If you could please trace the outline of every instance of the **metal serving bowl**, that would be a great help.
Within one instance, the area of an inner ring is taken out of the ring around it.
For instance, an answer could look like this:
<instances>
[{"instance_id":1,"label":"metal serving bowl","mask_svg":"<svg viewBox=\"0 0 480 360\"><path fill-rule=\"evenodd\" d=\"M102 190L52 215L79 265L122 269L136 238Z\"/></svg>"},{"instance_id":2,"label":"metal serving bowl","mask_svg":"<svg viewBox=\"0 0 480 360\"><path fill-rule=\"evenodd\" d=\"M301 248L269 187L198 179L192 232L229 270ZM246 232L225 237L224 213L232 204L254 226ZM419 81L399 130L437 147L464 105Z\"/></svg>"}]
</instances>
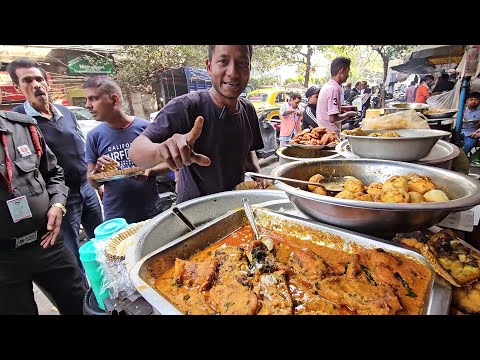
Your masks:
<instances>
[{"instance_id":1,"label":"metal serving bowl","mask_svg":"<svg viewBox=\"0 0 480 360\"><path fill-rule=\"evenodd\" d=\"M321 159L337 158L341 156L334 150L318 149L309 148L291 147L280 147L276 152L279 157L279 164L282 165L289 162L298 161L310 161L308 160L323 158Z\"/></svg>"},{"instance_id":2,"label":"metal serving bowl","mask_svg":"<svg viewBox=\"0 0 480 360\"><path fill-rule=\"evenodd\" d=\"M435 183L438 189L444 191L451 200L446 202L418 203L399 204L395 203L369 202L364 201L343 199L315 194L307 190L307 186L294 187L282 182L278 182L277 187L286 192L291 202L304 214L322 222L360 232L382 236L390 236L398 232L407 232L427 228L441 221L453 211L466 210L480 203L480 182L466 175L443 169L416 164L384 160L366 159L331 159L327 160L313 160L309 162L292 162L279 166L272 171L272 175L307 180L315 174L321 174L325 176L354 176L366 184L378 181L383 183L391 176L412 173L429 176Z\"/></svg>"},{"instance_id":3,"label":"metal serving bowl","mask_svg":"<svg viewBox=\"0 0 480 360\"><path fill-rule=\"evenodd\" d=\"M438 113L433 113L429 114L427 110L424 114L427 119L437 119L450 118L454 116L458 111L458 109L444 109L442 112Z\"/></svg>"},{"instance_id":4,"label":"metal serving bowl","mask_svg":"<svg viewBox=\"0 0 480 360\"><path fill-rule=\"evenodd\" d=\"M390 107L403 110L409 110L413 109L417 111L418 112L423 112L429 109L429 105L428 104L420 103L393 103L395 104L390 104Z\"/></svg>"},{"instance_id":5,"label":"metal serving bowl","mask_svg":"<svg viewBox=\"0 0 480 360\"><path fill-rule=\"evenodd\" d=\"M376 137L366 136L342 135L348 139L352 153L360 157L365 158L404 161L416 161L427 156L438 141L443 137L452 135L449 132L440 130L426 129L399 129L397 130L364 130L369 133L377 133L394 132L398 133L401 137Z\"/></svg>"}]
</instances>

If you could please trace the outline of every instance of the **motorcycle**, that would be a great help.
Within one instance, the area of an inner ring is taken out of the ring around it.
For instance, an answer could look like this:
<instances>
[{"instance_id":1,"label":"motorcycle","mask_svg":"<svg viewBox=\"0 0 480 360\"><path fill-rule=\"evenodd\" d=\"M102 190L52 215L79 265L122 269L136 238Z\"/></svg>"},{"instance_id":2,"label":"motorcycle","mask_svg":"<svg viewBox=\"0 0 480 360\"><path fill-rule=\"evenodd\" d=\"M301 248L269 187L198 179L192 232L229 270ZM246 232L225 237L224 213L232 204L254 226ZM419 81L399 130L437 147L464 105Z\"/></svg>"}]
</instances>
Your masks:
<instances>
[{"instance_id":1,"label":"motorcycle","mask_svg":"<svg viewBox=\"0 0 480 360\"><path fill-rule=\"evenodd\" d=\"M268 119L267 118L270 112L275 109L268 109L266 110L260 110L257 114L260 127L260 130L264 145L264 148L256 151L258 158L267 158L272 155L276 154L276 149L278 148L279 144L278 136L280 131L280 122L274 122Z\"/></svg>"}]
</instances>

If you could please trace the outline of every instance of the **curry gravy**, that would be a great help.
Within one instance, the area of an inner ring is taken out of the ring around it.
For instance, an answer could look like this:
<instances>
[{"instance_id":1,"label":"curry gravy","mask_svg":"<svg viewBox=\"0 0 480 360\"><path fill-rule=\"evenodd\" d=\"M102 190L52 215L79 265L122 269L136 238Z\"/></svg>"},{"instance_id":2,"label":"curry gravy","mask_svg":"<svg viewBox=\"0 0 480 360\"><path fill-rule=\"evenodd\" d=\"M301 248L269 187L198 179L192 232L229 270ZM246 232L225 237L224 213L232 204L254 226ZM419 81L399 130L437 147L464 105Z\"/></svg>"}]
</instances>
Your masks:
<instances>
[{"instance_id":1,"label":"curry gravy","mask_svg":"<svg viewBox=\"0 0 480 360\"><path fill-rule=\"evenodd\" d=\"M221 270L225 263L219 262L211 281L206 287L202 288L194 282L190 284L179 282L179 278L175 276L178 264L156 278L154 288L185 314L286 314L419 314L423 312L425 297L431 278L431 273L428 268L415 260L396 253L388 253L380 249L368 249L357 247L350 253L320 245L277 232L264 230L274 241L274 249L267 256L275 266L268 270L267 261L261 269L254 269L248 260L249 245L254 236L250 225L245 225L220 241L189 258L187 262L195 270L198 263L198 274L209 272L200 266L207 262L216 263L213 257L218 256L218 251L225 249L235 249L227 258L231 267L233 259L241 258L235 266L226 271ZM228 280L231 291L221 292L222 302L214 297L219 291L210 291ZM238 304L245 301L253 302L247 307L242 307ZM284 289L289 289L286 297Z\"/></svg>"}]
</instances>

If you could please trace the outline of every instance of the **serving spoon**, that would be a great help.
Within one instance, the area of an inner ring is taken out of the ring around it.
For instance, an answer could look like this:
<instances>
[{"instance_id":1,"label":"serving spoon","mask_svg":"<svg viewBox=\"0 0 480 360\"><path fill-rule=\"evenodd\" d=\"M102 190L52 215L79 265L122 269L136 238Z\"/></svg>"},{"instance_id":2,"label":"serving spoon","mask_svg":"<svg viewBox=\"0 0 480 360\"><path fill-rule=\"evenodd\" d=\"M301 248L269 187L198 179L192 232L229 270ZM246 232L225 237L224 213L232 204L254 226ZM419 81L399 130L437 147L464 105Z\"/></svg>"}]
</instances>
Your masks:
<instances>
[{"instance_id":1,"label":"serving spoon","mask_svg":"<svg viewBox=\"0 0 480 360\"><path fill-rule=\"evenodd\" d=\"M244 174L253 178L262 178L272 180L282 181L287 182L291 182L309 185L320 186L324 187L326 190L334 192L340 192L344 190L344 185L345 181L349 179L354 178L353 176L344 176L323 178L327 181L323 182L314 182L283 177L261 174L253 172L247 172Z\"/></svg>"}]
</instances>

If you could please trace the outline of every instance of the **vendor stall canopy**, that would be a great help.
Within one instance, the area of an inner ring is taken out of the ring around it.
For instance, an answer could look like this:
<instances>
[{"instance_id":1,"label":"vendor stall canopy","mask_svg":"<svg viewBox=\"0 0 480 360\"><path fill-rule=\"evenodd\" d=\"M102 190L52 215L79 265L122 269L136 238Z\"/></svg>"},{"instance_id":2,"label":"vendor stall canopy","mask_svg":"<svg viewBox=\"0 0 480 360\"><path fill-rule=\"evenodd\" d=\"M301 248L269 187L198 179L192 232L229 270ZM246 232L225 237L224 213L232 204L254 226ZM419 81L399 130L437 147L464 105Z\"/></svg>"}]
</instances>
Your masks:
<instances>
[{"instance_id":1,"label":"vendor stall canopy","mask_svg":"<svg viewBox=\"0 0 480 360\"><path fill-rule=\"evenodd\" d=\"M408 60L404 63L396 66L392 66L391 69L400 72L408 74L431 74L439 71L441 66L447 64L455 67L461 60L467 45L420 45L407 58Z\"/></svg>"}]
</instances>

